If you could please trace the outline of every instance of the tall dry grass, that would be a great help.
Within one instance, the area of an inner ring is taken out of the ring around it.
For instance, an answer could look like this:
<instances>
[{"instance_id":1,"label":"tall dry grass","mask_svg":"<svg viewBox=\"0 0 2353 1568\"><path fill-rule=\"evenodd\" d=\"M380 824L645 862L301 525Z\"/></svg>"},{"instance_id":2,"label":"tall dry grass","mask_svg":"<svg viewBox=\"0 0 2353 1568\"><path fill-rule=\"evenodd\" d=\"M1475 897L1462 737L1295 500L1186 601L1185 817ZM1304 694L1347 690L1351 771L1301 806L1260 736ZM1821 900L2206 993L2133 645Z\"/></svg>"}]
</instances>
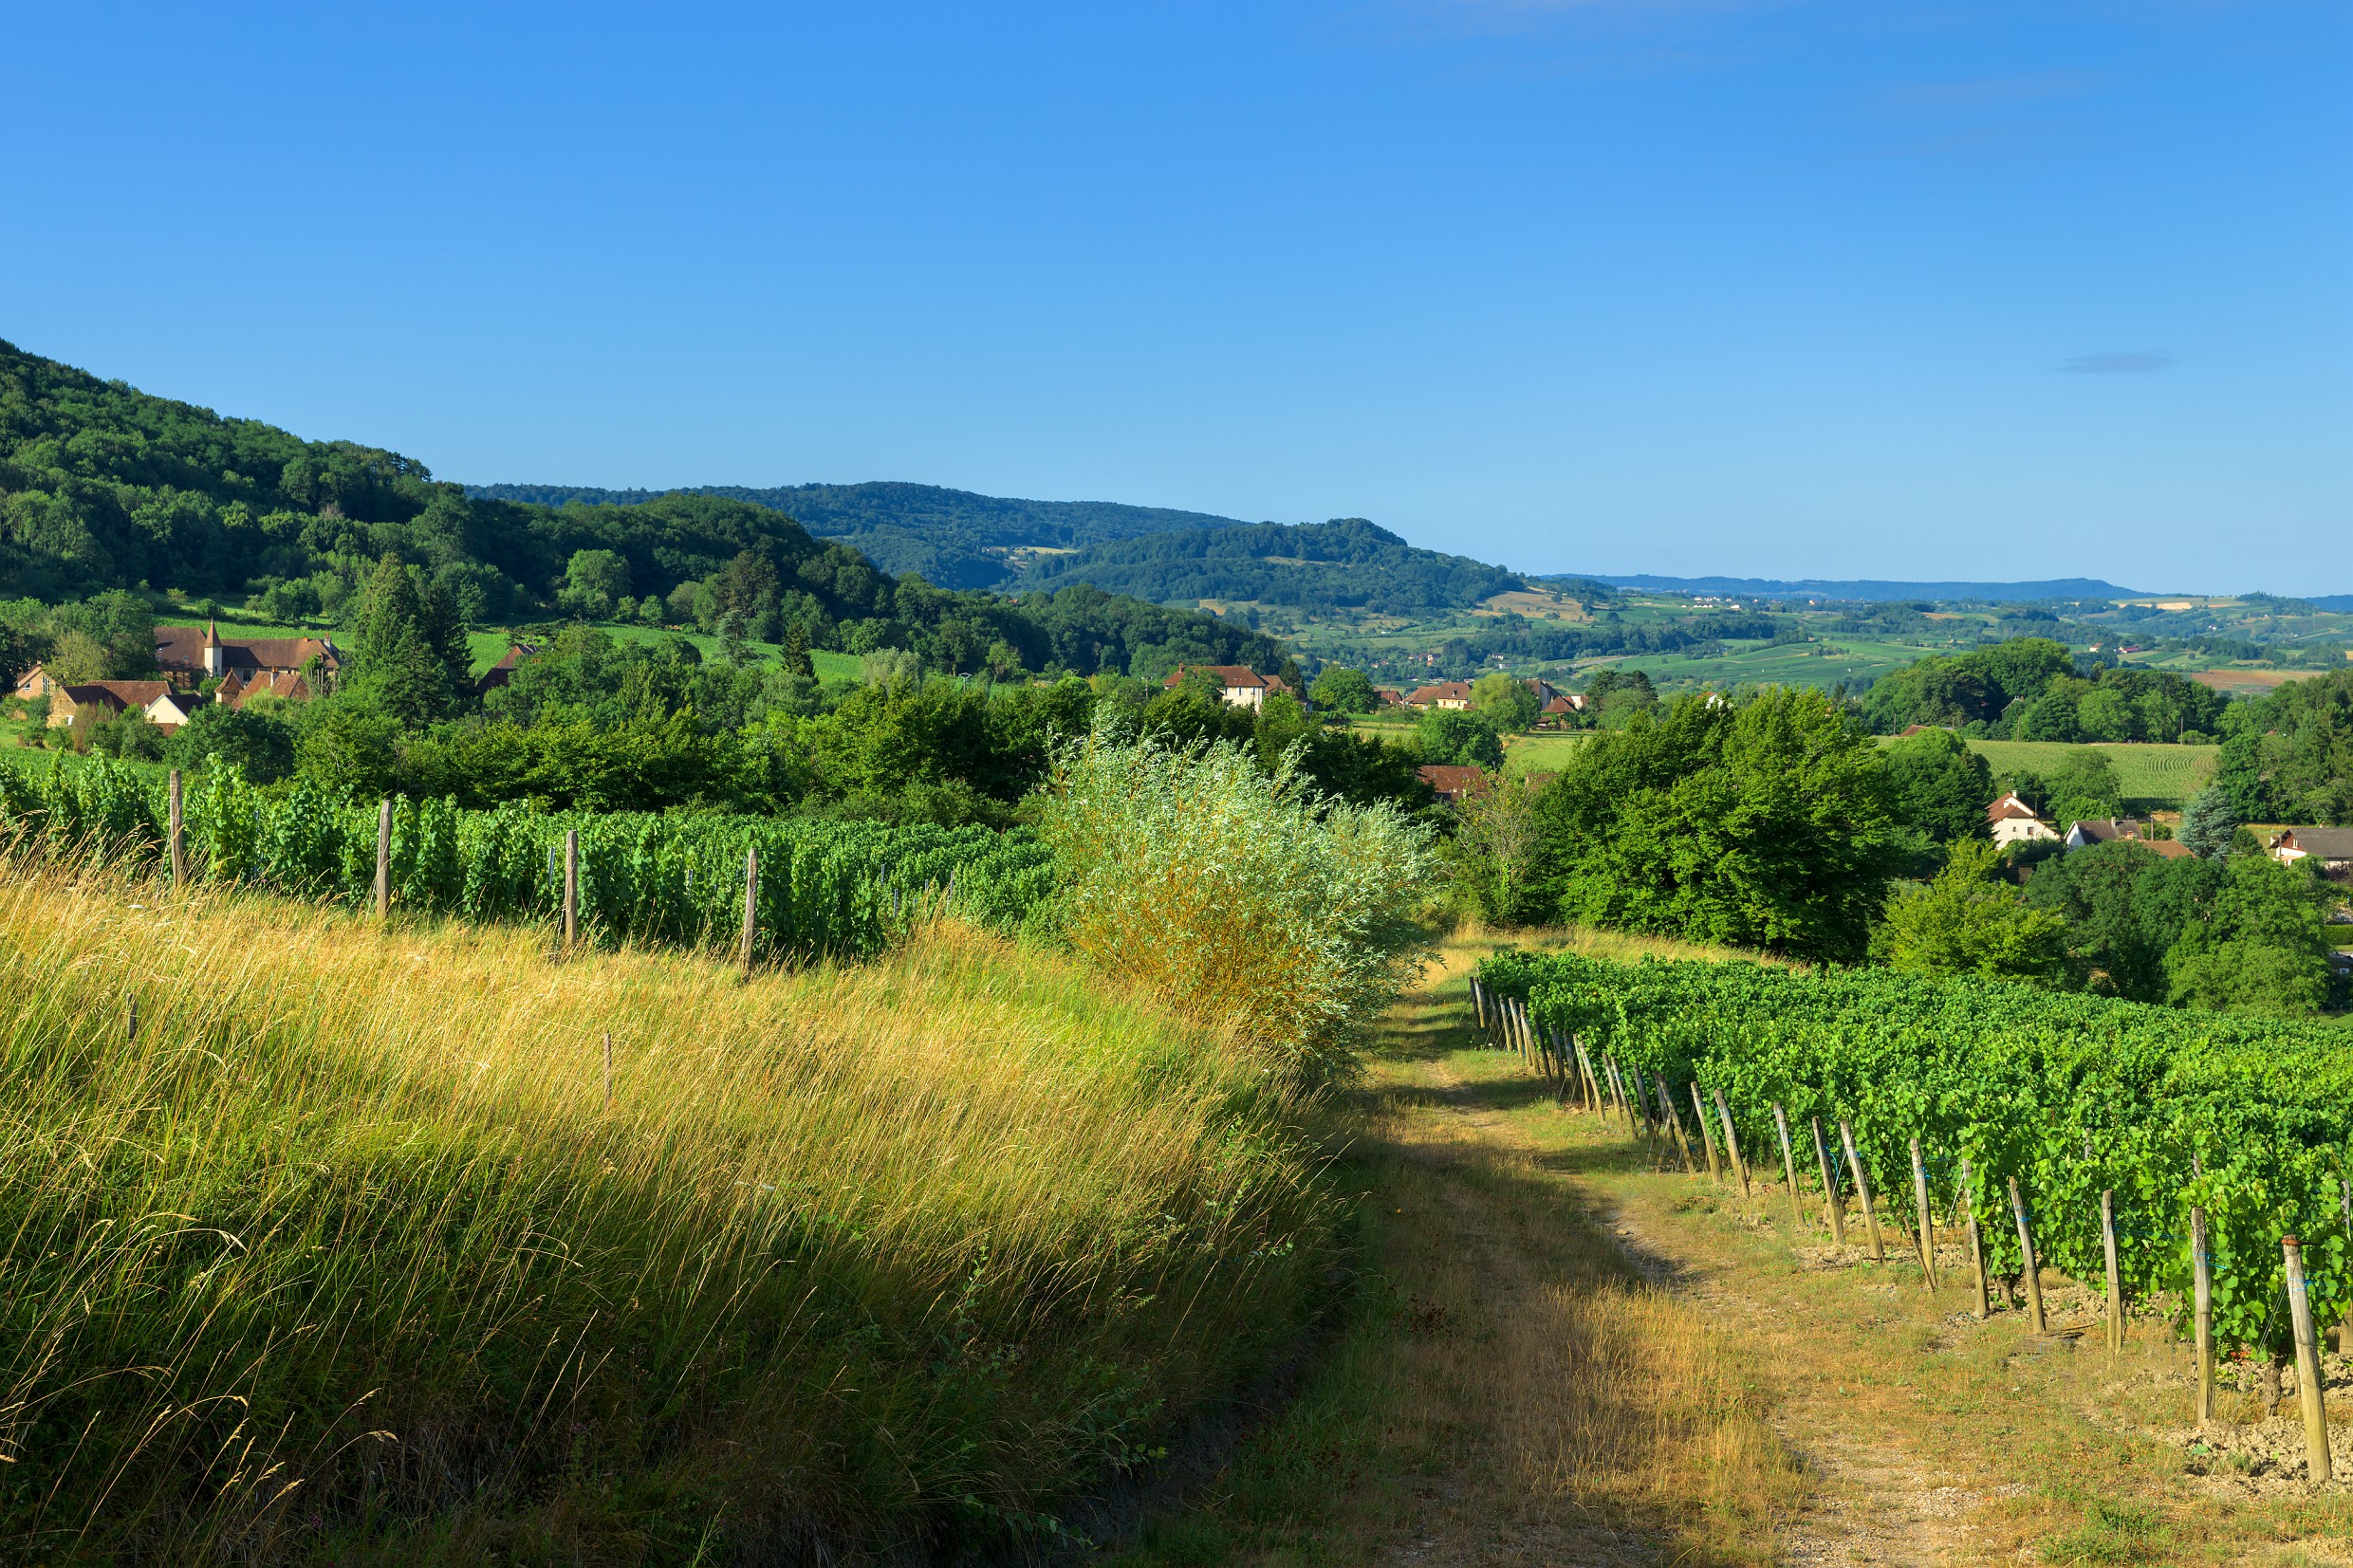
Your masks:
<instances>
[{"instance_id":1,"label":"tall dry grass","mask_svg":"<svg viewBox=\"0 0 2353 1568\"><path fill-rule=\"evenodd\" d=\"M0 1534L19 1554L107 1559L410 1560L417 1540L469 1559L526 1528L584 1561L732 1542L750 1558L825 1552L836 1561L1039 1529L1058 1495L1139 1455L1174 1411L1228 1384L1271 1337L1288 1335L1327 1262L1334 1205L1288 1132L1288 1107L1252 1062L1076 967L942 924L879 963L740 979L695 959L626 951L557 967L528 930L394 927L269 898L202 895L183 903L56 868L0 882ZM604 1108L602 1036L613 1039L613 1106Z\"/></svg>"}]
</instances>

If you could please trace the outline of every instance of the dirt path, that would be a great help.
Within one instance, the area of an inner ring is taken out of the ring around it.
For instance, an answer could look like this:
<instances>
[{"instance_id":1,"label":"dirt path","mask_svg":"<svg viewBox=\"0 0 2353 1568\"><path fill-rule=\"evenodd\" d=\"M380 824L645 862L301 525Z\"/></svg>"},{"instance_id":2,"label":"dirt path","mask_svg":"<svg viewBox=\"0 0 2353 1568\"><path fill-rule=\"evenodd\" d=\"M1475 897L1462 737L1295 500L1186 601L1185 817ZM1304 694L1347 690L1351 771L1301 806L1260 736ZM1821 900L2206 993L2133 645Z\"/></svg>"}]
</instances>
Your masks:
<instances>
[{"instance_id":1,"label":"dirt path","mask_svg":"<svg viewBox=\"0 0 2353 1568\"><path fill-rule=\"evenodd\" d=\"M1951 1565L2033 1562L2353 1563L2353 1494L2315 1500L2297 1488L2242 1497L2198 1481L2177 1439L2158 1434L2178 1396L2179 1356L2151 1331L2117 1365L2064 1340L2029 1340L2015 1313L1976 1320L1972 1291L1929 1292L1899 1238L1882 1264L1790 1221L1779 1184L1744 1204L1736 1187L1655 1170L1621 1128L1558 1106L1512 1058L1474 1048L1459 978L1476 953L1457 950L1436 985L1400 1009L1363 1092L1344 1169L1366 1195L1365 1275L1354 1320L1300 1399L1232 1467L1205 1504L1153 1529L1130 1563L1692 1564Z\"/></svg>"}]
</instances>

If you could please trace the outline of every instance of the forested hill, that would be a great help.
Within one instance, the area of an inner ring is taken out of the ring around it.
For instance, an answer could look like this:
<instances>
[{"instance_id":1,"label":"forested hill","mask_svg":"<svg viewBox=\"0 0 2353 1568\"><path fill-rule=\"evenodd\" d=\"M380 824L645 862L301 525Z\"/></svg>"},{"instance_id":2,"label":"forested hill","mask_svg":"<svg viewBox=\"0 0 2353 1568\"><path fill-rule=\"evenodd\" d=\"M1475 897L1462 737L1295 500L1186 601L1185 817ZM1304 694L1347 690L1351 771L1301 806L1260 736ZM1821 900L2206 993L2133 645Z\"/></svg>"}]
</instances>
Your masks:
<instances>
[{"instance_id":1,"label":"forested hill","mask_svg":"<svg viewBox=\"0 0 2353 1568\"><path fill-rule=\"evenodd\" d=\"M469 496L558 507L643 504L660 494L708 495L750 502L786 513L814 534L849 544L894 575L917 574L938 586L972 589L1002 586L1019 573L1018 550L1076 548L1149 534L1243 527L1245 523L1210 514L1104 502L1055 502L990 496L940 487L899 482L870 482L851 485L810 484L767 488L707 486L670 491L504 484L466 487Z\"/></svg>"},{"instance_id":2,"label":"forested hill","mask_svg":"<svg viewBox=\"0 0 2353 1568\"><path fill-rule=\"evenodd\" d=\"M1499 566L1417 547L1362 519L1343 519L1318 525L1261 525L1150 535L1035 560L1020 578L1021 588L1051 590L1076 581L1158 602L1197 600L1238 600L1287 606L1356 608L1403 616L1467 607L1525 585L1520 576Z\"/></svg>"},{"instance_id":3,"label":"forested hill","mask_svg":"<svg viewBox=\"0 0 2353 1568\"><path fill-rule=\"evenodd\" d=\"M844 543L816 539L783 512L738 498L673 494L632 506L546 506L469 495L406 455L348 441L306 441L280 428L143 393L0 342L0 600L76 600L106 590L141 588L254 603L272 618L340 614L387 552L418 568L423 586L464 621L498 623L568 614L736 627L757 641L780 642L790 626L813 648L912 648L936 669L1128 670L1157 676L1180 662L1235 662L1274 670L1283 653L1271 639L1208 616L1111 598L1089 589L1022 602L901 581Z\"/></svg>"},{"instance_id":4,"label":"forested hill","mask_svg":"<svg viewBox=\"0 0 2353 1568\"><path fill-rule=\"evenodd\" d=\"M1722 577L1686 578L1638 574L1626 576L1600 576L1599 581L1616 587L1697 596L1750 597L1783 600L1810 598L1841 601L1963 600L2003 602L2144 598L2153 596L2098 580L2076 579L2006 582L1796 580L1792 581Z\"/></svg>"}]
</instances>

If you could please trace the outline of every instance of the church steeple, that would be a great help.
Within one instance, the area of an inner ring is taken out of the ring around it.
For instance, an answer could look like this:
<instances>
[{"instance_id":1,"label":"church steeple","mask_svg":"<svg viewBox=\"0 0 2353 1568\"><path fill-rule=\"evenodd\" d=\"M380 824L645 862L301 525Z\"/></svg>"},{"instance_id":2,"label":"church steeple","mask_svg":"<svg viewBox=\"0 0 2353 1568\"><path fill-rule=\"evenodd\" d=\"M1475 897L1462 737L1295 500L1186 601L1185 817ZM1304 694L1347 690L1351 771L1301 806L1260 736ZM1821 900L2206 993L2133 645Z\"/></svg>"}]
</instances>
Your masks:
<instances>
[{"instance_id":1,"label":"church steeple","mask_svg":"<svg viewBox=\"0 0 2353 1568\"><path fill-rule=\"evenodd\" d=\"M213 620L208 619L206 634L202 647L203 667L208 676L219 676L223 672L225 662L223 646L218 636Z\"/></svg>"}]
</instances>

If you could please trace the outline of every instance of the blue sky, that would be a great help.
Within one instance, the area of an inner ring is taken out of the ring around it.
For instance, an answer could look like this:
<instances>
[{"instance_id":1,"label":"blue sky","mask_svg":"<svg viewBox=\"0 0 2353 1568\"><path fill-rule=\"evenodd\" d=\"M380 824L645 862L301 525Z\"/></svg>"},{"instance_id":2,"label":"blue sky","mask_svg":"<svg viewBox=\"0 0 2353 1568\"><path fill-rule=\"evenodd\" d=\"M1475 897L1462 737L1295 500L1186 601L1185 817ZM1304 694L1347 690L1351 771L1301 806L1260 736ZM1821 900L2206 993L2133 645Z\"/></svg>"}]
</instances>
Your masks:
<instances>
[{"instance_id":1,"label":"blue sky","mask_svg":"<svg viewBox=\"0 0 2353 1568\"><path fill-rule=\"evenodd\" d=\"M1536 570L1894 578L2101 577L2149 589L2353 591L2353 11L2340 3L1442 0L931 7L39 7L11 17L0 337L151 391L413 454L445 478L629 486L910 479L1028 497L1121 500L1288 521L1366 515L1419 543Z\"/></svg>"}]
</instances>

